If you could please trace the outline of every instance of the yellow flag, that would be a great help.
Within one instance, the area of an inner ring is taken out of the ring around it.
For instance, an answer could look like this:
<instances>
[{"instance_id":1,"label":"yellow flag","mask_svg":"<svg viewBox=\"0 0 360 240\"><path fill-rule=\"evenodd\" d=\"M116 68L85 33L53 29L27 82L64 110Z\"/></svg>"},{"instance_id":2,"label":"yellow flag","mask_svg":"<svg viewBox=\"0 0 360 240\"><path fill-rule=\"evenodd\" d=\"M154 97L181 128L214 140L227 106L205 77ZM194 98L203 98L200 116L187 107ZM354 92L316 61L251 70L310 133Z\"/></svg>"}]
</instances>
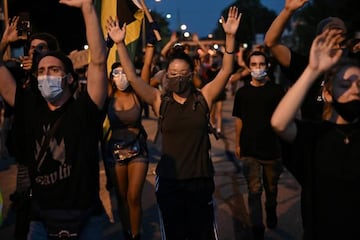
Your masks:
<instances>
[{"instance_id":1,"label":"yellow flag","mask_svg":"<svg viewBox=\"0 0 360 240\"><path fill-rule=\"evenodd\" d=\"M120 26L122 26L125 21L127 25L126 32L125 44L128 45L135 42L139 39L142 27L141 28L144 17L144 12L141 8L141 4L136 0L101 0L101 25L102 25L105 38L107 38L107 33L105 28L106 20L111 16L113 17L118 16ZM108 61L108 72L110 72L112 64L118 60L117 54L115 45L109 50ZM130 55L134 55L131 52Z\"/></svg>"}]
</instances>

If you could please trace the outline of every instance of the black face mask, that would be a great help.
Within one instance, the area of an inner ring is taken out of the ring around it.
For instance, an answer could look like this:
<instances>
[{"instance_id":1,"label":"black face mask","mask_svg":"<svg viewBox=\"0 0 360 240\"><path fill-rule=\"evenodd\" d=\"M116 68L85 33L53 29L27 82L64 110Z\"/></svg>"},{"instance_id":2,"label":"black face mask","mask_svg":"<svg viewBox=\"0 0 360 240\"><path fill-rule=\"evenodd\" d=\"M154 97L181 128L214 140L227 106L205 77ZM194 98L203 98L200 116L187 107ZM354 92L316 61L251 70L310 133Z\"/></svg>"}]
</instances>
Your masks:
<instances>
[{"instance_id":1,"label":"black face mask","mask_svg":"<svg viewBox=\"0 0 360 240\"><path fill-rule=\"evenodd\" d=\"M191 82L191 77L178 76L178 77L167 78L167 91L175 92L177 94L181 94L185 92L190 86Z\"/></svg>"},{"instance_id":2,"label":"black face mask","mask_svg":"<svg viewBox=\"0 0 360 240\"><path fill-rule=\"evenodd\" d=\"M355 100L348 102L344 103L340 103L334 99L334 100L332 103L333 107L342 118L351 123L352 122L360 117L360 100Z\"/></svg>"}]
</instances>

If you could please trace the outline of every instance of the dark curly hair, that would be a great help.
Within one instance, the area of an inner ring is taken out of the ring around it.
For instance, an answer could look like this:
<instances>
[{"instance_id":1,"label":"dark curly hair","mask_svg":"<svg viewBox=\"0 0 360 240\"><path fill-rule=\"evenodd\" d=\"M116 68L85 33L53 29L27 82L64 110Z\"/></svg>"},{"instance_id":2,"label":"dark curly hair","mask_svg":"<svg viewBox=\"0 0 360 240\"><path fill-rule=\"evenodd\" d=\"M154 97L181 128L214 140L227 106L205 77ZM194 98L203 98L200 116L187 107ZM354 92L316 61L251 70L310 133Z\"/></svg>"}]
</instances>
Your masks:
<instances>
[{"instance_id":1,"label":"dark curly hair","mask_svg":"<svg viewBox=\"0 0 360 240\"><path fill-rule=\"evenodd\" d=\"M266 66L269 67L270 62L270 58L265 52L261 51L253 51L251 52L250 52L245 61L246 66L250 67L249 64L250 64L250 60L252 56L263 56L265 59Z\"/></svg>"},{"instance_id":2,"label":"dark curly hair","mask_svg":"<svg viewBox=\"0 0 360 240\"><path fill-rule=\"evenodd\" d=\"M170 54L168 55L166 69L167 71L171 62L178 59L183 60L188 63L189 66L192 73L194 70L194 62L192 58L186 52L185 54L185 49L183 45L179 44L176 44L172 49Z\"/></svg>"},{"instance_id":3,"label":"dark curly hair","mask_svg":"<svg viewBox=\"0 0 360 240\"><path fill-rule=\"evenodd\" d=\"M62 63L64 67L64 72L67 74L71 74L74 80L72 84L70 86L71 91L75 91L78 79L78 75L75 71L73 65L73 64L70 58L62 52L60 51L48 51L39 55L39 56L36 60L35 64L32 65L34 66L36 70L38 67L39 62L45 57L50 56L52 56L60 60Z\"/></svg>"}]
</instances>

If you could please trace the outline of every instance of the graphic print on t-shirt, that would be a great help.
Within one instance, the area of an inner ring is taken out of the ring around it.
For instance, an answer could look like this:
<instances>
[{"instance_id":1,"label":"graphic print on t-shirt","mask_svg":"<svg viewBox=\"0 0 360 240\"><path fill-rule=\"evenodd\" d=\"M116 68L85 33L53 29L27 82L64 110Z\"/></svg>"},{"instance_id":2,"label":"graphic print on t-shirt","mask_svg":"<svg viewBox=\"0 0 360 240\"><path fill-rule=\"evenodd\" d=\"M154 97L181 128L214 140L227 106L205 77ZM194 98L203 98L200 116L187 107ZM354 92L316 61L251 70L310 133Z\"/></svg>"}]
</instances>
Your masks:
<instances>
[{"instance_id":1,"label":"graphic print on t-shirt","mask_svg":"<svg viewBox=\"0 0 360 240\"><path fill-rule=\"evenodd\" d=\"M54 138L52 136L45 152L39 160L38 160L41 149L46 137L46 133L50 132L50 125L43 127L44 134L41 139L40 142L36 141L35 159L38 159L37 166L37 170L39 174L36 178L36 182L42 185L47 185L52 184L59 180L66 178L70 176L70 170L71 166L65 163L65 146L63 137L58 141ZM59 166L55 169L49 171L51 172L44 173L40 170L44 168L44 164L45 159L57 162L57 164L45 164L52 166Z\"/></svg>"}]
</instances>

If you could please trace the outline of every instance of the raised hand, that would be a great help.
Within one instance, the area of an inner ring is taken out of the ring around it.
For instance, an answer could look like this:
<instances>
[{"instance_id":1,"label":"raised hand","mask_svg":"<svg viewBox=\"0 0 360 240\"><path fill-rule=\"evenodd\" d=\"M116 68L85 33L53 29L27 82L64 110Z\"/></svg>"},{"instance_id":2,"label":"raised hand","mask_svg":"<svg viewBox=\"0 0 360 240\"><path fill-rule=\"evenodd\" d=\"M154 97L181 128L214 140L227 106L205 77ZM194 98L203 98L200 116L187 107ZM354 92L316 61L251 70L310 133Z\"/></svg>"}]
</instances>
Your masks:
<instances>
[{"instance_id":1,"label":"raised hand","mask_svg":"<svg viewBox=\"0 0 360 240\"><path fill-rule=\"evenodd\" d=\"M114 19L110 16L107 20L106 27L106 29L109 35L116 45L117 44L123 41L124 41L126 33L126 24L125 22L121 28L120 29L119 22L119 21L117 17Z\"/></svg>"},{"instance_id":2,"label":"raised hand","mask_svg":"<svg viewBox=\"0 0 360 240\"><path fill-rule=\"evenodd\" d=\"M175 43L176 42L179 40L176 32L172 32L172 34L171 34L169 42Z\"/></svg>"},{"instance_id":3,"label":"raised hand","mask_svg":"<svg viewBox=\"0 0 360 240\"><path fill-rule=\"evenodd\" d=\"M27 70L25 71L30 71L32 67L32 58L28 56L20 56L19 58L21 62L22 69Z\"/></svg>"},{"instance_id":4,"label":"raised hand","mask_svg":"<svg viewBox=\"0 0 360 240\"><path fill-rule=\"evenodd\" d=\"M200 41L199 37L197 33L193 33L192 37L192 41L196 42L196 43L200 42Z\"/></svg>"},{"instance_id":5,"label":"raised hand","mask_svg":"<svg viewBox=\"0 0 360 240\"><path fill-rule=\"evenodd\" d=\"M223 29L226 34L231 34L235 35L239 25L241 17L242 14L238 12L238 8L234 6L230 7L227 20L225 22L225 19L222 15L221 17L221 21Z\"/></svg>"},{"instance_id":6,"label":"raised hand","mask_svg":"<svg viewBox=\"0 0 360 240\"><path fill-rule=\"evenodd\" d=\"M311 47L310 54L309 63L309 67L314 70L322 72L328 69L336 63L340 58L342 54L342 49L337 47L338 45L337 43L341 37L339 30L333 29L327 29L321 34L316 37L313 42Z\"/></svg>"},{"instance_id":7,"label":"raised hand","mask_svg":"<svg viewBox=\"0 0 360 240\"><path fill-rule=\"evenodd\" d=\"M293 12L302 7L308 2L310 1L308 0L286 0L285 3L285 4L284 8Z\"/></svg>"},{"instance_id":8,"label":"raised hand","mask_svg":"<svg viewBox=\"0 0 360 240\"><path fill-rule=\"evenodd\" d=\"M11 19L10 18L7 24L2 38L6 43L11 43L20 40L26 40L26 36L23 35L19 36L18 35L17 25L18 25L20 19L19 16L16 16Z\"/></svg>"}]
</instances>

